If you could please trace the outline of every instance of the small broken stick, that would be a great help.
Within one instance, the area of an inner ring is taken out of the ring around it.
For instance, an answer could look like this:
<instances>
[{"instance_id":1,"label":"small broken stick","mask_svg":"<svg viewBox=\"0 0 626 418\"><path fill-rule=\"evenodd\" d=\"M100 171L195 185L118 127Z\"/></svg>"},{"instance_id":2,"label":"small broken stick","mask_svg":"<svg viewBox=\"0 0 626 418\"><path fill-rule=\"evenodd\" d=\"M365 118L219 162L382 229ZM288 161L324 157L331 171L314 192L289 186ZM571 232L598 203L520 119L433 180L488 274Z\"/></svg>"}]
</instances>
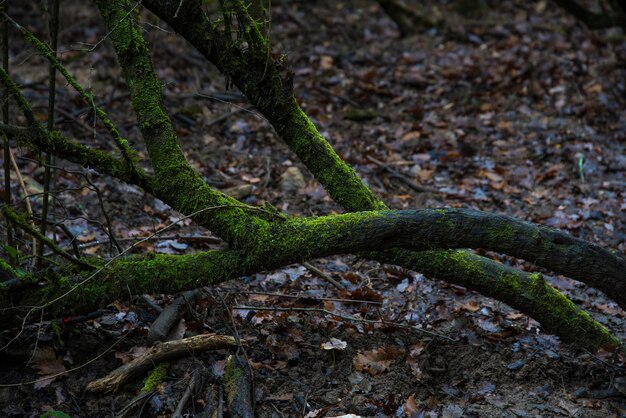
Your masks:
<instances>
[{"instance_id":1,"label":"small broken stick","mask_svg":"<svg viewBox=\"0 0 626 418\"><path fill-rule=\"evenodd\" d=\"M389 173L393 177L397 179L412 189L417 192L432 193L438 193L438 190L428 187L420 185L410 179L406 176L390 167L386 164L382 162L371 156L367 156L367 159L376 165L380 167Z\"/></svg>"}]
</instances>

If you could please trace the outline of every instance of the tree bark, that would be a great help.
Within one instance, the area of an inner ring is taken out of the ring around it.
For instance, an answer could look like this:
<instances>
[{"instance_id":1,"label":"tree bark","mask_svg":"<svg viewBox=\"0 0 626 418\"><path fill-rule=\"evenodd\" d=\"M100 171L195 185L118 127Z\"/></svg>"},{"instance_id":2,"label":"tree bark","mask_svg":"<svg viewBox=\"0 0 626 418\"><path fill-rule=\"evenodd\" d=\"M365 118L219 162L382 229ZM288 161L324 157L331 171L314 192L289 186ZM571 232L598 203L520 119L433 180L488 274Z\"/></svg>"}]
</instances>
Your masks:
<instances>
[{"instance_id":1,"label":"tree bark","mask_svg":"<svg viewBox=\"0 0 626 418\"><path fill-rule=\"evenodd\" d=\"M343 162L298 105L294 97L289 77L284 78L272 61L268 62L265 57L270 56L267 49L248 49L247 54L231 45L200 12L199 3L192 4L176 16L173 4L160 0L145 0L143 4L172 27L235 83L251 102L270 122L278 134L307 167L335 201L349 211L386 209L385 205L358 177L354 171ZM469 269L455 258L449 258L450 269L442 270L437 262L437 253L415 254L411 257L405 252L399 252L394 259L407 268L419 271L430 277L438 277L481 292L495 298L501 298L502 277L506 276L505 269L496 267L486 259L473 256L479 262L473 263L474 269ZM513 307L532 316L543 324L549 322L551 306L531 310L520 298L512 296L507 298ZM555 290L550 288L545 292L552 292L553 299L559 301L557 310L567 309L570 303ZM569 333L554 329L549 330L560 335ZM476 275L481 277L480 286L476 287ZM386 256L378 260L383 262L395 257ZM442 258L447 254L439 253ZM463 258L471 256L465 253ZM524 275L528 280L531 275Z\"/></svg>"},{"instance_id":2,"label":"tree bark","mask_svg":"<svg viewBox=\"0 0 626 418\"><path fill-rule=\"evenodd\" d=\"M314 218L289 218L272 210L249 207L207 185L185 159L162 101L160 84L153 70L149 49L138 28L135 14L128 13L129 2L96 0L130 89L131 99L155 174L151 177L116 160L101 159L88 147L60 147L62 154L80 150L82 157L75 159L86 166L95 162L104 172L142 186L172 207L210 229L229 243L228 249L183 256L145 256L111 261L87 278L67 274L61 279L19 294L2 291L3 306L25 305L28 313L44 308L48 314L68 314L105 305L115 298L154 292L170 293L216 283L246 274L332 254L362 252L365 256L401 265L433 277L445 279L501 300L539 320L546 329L590 349L619 344L618 340L561 294L546 284L540 275L520 272L471 253L450 248L480 247L524 258L557 272L563 272L602 289L624 306L624 259L597 246L571 237L566 234L501 215L493 215L471 210L447 209L389 212L383 203L339 157L297 104L288 75L282 75L272 60L265 38L246 13L242 3L234 1L239 25L247 25L243 34L249 47L245 50L225 32L219 31L203 14L198 1L187 1L178 11L180 3L149 0L142 2L169 23L237 84L337 202L352 213ZM0 78L27 117L31 136L25 134L23 140L36 147L61 137L57 134L46 131L34 118L27 103L7 74L0 72ZM18 129L0 124L0 129Z\"/></svg>"}]
</instances>

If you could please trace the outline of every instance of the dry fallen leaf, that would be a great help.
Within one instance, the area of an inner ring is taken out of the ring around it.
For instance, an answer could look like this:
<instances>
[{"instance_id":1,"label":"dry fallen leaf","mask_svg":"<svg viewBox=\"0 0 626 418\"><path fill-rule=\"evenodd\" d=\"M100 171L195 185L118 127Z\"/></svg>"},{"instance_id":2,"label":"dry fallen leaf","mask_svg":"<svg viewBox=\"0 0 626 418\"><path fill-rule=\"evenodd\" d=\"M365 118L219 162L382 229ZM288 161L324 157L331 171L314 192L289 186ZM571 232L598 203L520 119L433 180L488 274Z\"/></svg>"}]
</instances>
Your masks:
<instances>
[{"instance_id":1,"label":"dry fallen leaf","mask_svg":"<svg viewBox=\"0 0 626 418\"><path fill-rule=\"evenodd\" d=\"M33 356L32 362L33 366L43 378L37 381L34 385L34 389L39 389L47 386L54 381L57 375L66 371L62 357L57 357L55 351L50 347L40 347Z\"/></svg>"},{"instance_id":2,"label":"dry fallen leaf","mask_svg":"<svg viewBox=\"0 0 626 418\"><path fill-rule=\"evenodd\" d=\"M525 314L524 314L520 312L510 312L506 314L506 319L513 320L517 320L521 319L525 317Z\"/></svg>"},{"instance_id":3,"label":"dry fallen leaf","mask_svg":"<svg viewBox=\"0 0 626 418\"><path fill-rule=\"evenodd\" d=\"M335 338L331 338L330 341L324 343L320 346L322 350L344 350L347 346L347 342Z\"/></svg>"},{"instance_id":4,"label":"dry fallen leaf","mask_svg":"<svg viewBox=\"0 0 626 418\"><path fill-rule=\"evenodd\" d=\"M368 373L372 376L379 374L387 370L393 361L397 360L401 356L405 354L405 350L395 347L383 347L362 353L358 353L353 360L353 366L358 371L364 371Z\"/></svg>"},{"instance_id":5,"label":"dry fallen leaf","mask_svg":"<svg viewBox=\"0 0 626 418\"><path fill-rule=\"evenodd\" d=\"M405 415L409 418L416 418L422 416L421 414L423 413L421 409L417 405L414 398L414 394L411 394L407 399L404 404L404 411Z\"/></svg>"},{"instance_id":6,"label":"dry fallen leaf","mask_svg":"<svg viewBox=\"0 0 626 418\"><path fill-rule=\"evenodd\" d=\"M480 308L478 305L477 301L473 300L471 300L464 304L463 304L457 308L457 311L466 311L472 313L477 312Z\"/></svg>"},{"instance_id":7,"label":"dry fallen leaf","mask_svg":"<svg viewBox=\"0 0 626 418\"><path fill-rule=\"evenodd\" d=\"M328 55L322 55L320 58L320 67L323 69L329 69L333 67L333 57L332 57Z\"/></svg>"}]
</instances>

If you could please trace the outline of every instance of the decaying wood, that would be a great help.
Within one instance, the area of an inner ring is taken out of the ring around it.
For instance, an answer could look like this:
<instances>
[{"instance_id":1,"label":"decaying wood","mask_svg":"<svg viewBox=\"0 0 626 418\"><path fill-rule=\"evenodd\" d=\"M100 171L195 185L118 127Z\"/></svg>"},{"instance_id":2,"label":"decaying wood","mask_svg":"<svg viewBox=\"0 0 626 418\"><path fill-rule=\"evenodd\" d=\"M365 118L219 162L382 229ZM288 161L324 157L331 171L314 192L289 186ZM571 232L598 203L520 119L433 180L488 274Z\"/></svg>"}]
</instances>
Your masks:
<instances>
[{"instance_id":1,"label":"decaying wood","mask_svg":"<svg viewBox=\"0 0 626 418\"><path fill-rule=\"evenodd\" d=\"M253 377L251 374L250 367L243 357L235 355L228 358L225 375L224 375L227 403L227 407L232 418L250 418L254 417L253 391Z\"/></svg>"},{"instance_id":2,"label":"decaying wood","mask_svg":"<svg viewBox=\"0 0 626 418\"><path fill-rule=\"evenodd\" d=\"M153 342L164 340L168 333L178 322L184 313L185 311L185 307L189 304L194 304L200 292L196 288L196 290L187 291L177 298L161 312L150 328L148 335L148 340Z\"/></svg>"},{"instance_id":3,"label":"decaying wood","mask_svg":"<svg viewBox=\"0 0 626 418\"><path fill-rule=\"evenodd\" d=\"M207 379L208 373L207 369L202 364L196 363L193 368L192 373L185 391L180 400L175 411L172 415L173 418L181 418L186 405L191 398L199 393L205 384Z\"/></svg>"},{"instance_id":4,"label":"decaying wood","mask_svg":"<svg viewBox=\"0 0 626 418\"><path fill-rule=\"evenodd\" d=\"M46 129L36 117L17 83L0 68L0 81L21 110L28 127L0 124L0 131L12 135L18 143L50 153L139 186L227 242L227 249L172 256L159 254L111 261L95 274L50 281L27 291L0 292L0 306L22 305L45 308L45 314L59 316L88 311L130 294L171 293L215 284L249 274L315 258L355 252L366 257L393 264L472 289L502 301L540 321L544 329L590 350L622 343L595 320L546 283L540 275L516 270L459 248L480 248L515 256L600 289L622 306L626 306L625 259L617 254L557 231L499 215L459 209L388 211L384 203L337 154L300 107L293 93L293 79L272 56L269 44L241 1L231 3L245 39L233 42L230 25L216 25L201 9L201 2L176 2L145 0L141 3L169 24L231 80L266 119L337 204L350 213L334 216L299 218L283 215L273 208L258 208L245 204L211 187L187 160L162 100L162 85L153 68L150 49L138 27L138 17L128 11L128 3L121 0L96 0L123 72L152 169L148 172L134 163L131 146L111 128L125 160L92 149ZM50 60L56 60L48 47L20 26L19 30ZM76 90L83 91L59 64L58 69ZM113 128L103 112L96 112L103 123ZM12 311L4 321L14 323Z\"/></svg>"},{"instance_id":5,"label":"decaying wood","mask_svg":"<svg viewBox=\"0 0 626 418\"><path fill-rule=\"evenodd\" d=\"M163 362L187 355L192 352L198 352L216 349L236 347L237 345L235 338L229 336L213 334L204 334L175 341L167 342L159 344L149 349L146 353L134 360L118 368L103 378L94 381L88 384L87 390L94 392L111 392L116 390L125 383L133 378L141 375Z\"/></svg>"}]
</instances>

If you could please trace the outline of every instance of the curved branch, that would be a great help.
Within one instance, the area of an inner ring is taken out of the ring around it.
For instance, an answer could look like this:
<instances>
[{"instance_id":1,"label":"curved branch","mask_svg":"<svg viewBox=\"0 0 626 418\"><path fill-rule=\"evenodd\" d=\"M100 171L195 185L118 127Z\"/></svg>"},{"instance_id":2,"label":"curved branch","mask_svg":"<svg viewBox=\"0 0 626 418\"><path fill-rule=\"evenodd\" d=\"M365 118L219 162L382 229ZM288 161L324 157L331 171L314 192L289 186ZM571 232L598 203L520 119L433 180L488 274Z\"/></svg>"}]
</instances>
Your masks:
<instances>
[{"instance_id":1,"label":"curved branch","mask_svg":"<svg viewBox=\"0 0 626 418\"><path fill-rule=\"evenodd\" d=\"M245 248L247 233L265 228L267 223L263 218L253 216L236 207L242 205L239 201L216 190L207 185L202 178L188 163L180 147L171 121L163 103L161 84L154 71L149 48L138 27L135 13L128 13L129 2L125 0L95 0L108 31L128 85L131 99L156 177L154 194L180 212L190 214L206 207L217 206L233 206L225 211L204 212L194 217L194 221L206 225L213 233L240 248Z\"/></svg>"},{"instance_id":2,"label":"curved branch","mask_svg":"<svg viewBox=\"0 0 626 418\"><path fill-rule=\"evenodd\" d=\"M154 178L139 168L134 170L104 151L96 150L75 142L57 132L51 132L41 126L37 128L26 128L0 123L0 130L20 143L25 145L32 149L48 152L58 157L78 164L82 167L96 169L99 173L111 176L131 184L138 185L148 192L153 193Z\"/></svg>"},{"instance_id":3,"label":"curved branch","mask_svg":"<svg viewBox=\"0 0 626 418\"><path fill-rule=\"evenodd\" d=\"M283 77L274 61L266 43L256 42L253 48L242 49L240 45L216 30L213 24L202 11L199 2L187 2L178 10L178 3L160 0L145 0L141 3L170 25L211 62L241 90L260 113L268 119L278 134L298 156L334 200L349 211L385 209L385 205L375 193L365 186L352 167L344 163L318 131L297 103L293 92L290 73Z\"/></svg>"},{"instance_id":4,"label":"curved branch","mask_svg":"<svg viewBox=\"0 0 626 418\"><path fill-rule=\"evenodd\" d=\"M289 79L283 80L273 61L258 65L261 58L267 56L265 50L244 52L217 31L196 2L188 3L177 13L177 3L160 0L144 0L143 4L171 26L235 83L251 102L269 121L291 149L309 169L336 202L349 211L364 210L379 210L387 208L378 197L357 177L355 172L341 160L294 100ZM391 254L372 254L374 258L382 262L393 260L404 267L421 272L430 277L440 277L498 299L507 301L513 307L532 316L543 324L549 324L553 310L565 309L572 303L555 290L548 287L545 293L551 295L552 303L536 305L534 310L522 298L518 297L516 289L510 289L515 293L507 298L498 290L506 286L502 279L508 274L507 269L484 258L461 252L457 258L447 257L447 252L442 251L422 253L395 251ZM463 257L475 259L471 269L467 269L467 264L460 261ZM450 268L442 269L439 260L444 257Z\"/></svg>"},{"instance_id":5,"label":"curved branch","mask_svg":"<svg viewBox=\"0 0 626 418\"><path fill-rule=\"evenodd\" d=\"M465 248L482 248L521 258L560 274L564 274L600 289L626 309L626 259L589 242L571 236L561 231L523 221L509 216L488 213L470 209L427 209L414 210L360 212L314 218L295 218L271 227L269 236L270 242L263 244L269 254L296 252L294 256L307 252L318 257L340 253L350 253L402 248L420 251L436 249Z\"/></svg>"},{"instance_id":6,"label":"curved branch","mask_svg":"<svg viewBox=\"0 0 626 418\"><path fill-rule=\"evenodd\" d=\"M405 211L401 212L369 212L308 219L294 219L274 225L264 236L250 237L256 244L256 250L244 252L240 251L224 250L181 256L160 255L137 257L116 261L93 280L88 279L82 282L60 280L41 289L30 289L22 294L12 294L16 303L39 306L44 302L63 296L58 302L47 306L47 314L66 315L106 305L113 299L146 292L169 293L214 284L260 270L271 269L312 258L342 253L400 247L423 248L446 241L455 242L460 239L446 224L450 220L480 216L473 211L442 213L435 211ZM547 284L539 274L528 274L462 251L401 251L372 254L378 258L398 264L429 265L435 277L446 278L471 274L473 282L471 288L492 294L513 306L524 305L526 313L541 317L542 326L547 330L587 348L594 349L605 346L617 346L621 343L587 314ZM433 229L440 242L426 242ZM490 245L497 246L495 239L483 237ZM492 275L498 276L498 286L493 288ZM441 219L445 220L441 226L427 227ZM75 286L79 287L68 293Z\"/></svg>"},{"instance_id":7,"label":"curved branch","mask_svg":"<svg viewBox=\"0 0 626 418\"><path fill-rule=\"evenodd\" d=\"M135 156L136 152L131 148L127 140L121 136L118 130L105 112L99 107L94 104L93 96L89 93L81 86L61 63L49 46L42 42L30 31L13 20L8 15L4 14L5 19L7 19L18 29L25 39L32 43L39 52L42 53L51 64L67 81L93 109L96 115L105 126L109 132L121 152L126 163L131 169L135 170Z\"/></svg>"}]
</instances>

